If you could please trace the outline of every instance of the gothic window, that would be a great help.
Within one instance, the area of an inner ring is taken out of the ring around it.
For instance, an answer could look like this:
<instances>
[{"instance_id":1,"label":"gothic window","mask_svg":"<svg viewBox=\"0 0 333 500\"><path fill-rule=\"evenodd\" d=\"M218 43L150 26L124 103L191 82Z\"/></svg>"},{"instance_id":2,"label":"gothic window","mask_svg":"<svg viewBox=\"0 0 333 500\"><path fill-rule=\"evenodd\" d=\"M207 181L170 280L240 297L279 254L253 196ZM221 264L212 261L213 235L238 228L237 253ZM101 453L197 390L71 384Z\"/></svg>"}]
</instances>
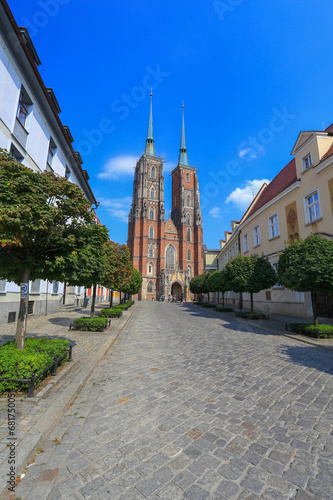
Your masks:
<instances>
[{"instance_id":1,"label":"gothic window","mask_svg":"<svg viewBox=\"0 0 333 500\"><path fill-rule=\"evenodd\" d=\"M175 267L175 248L171 245L170 244L167 248L166 253L166 268L170 269L174 269Z\"/></svg>"},{"instance_id":2,"label":"gothic window","mask_svg":"<svg viewBox=\"0 0 333 500\"><path fill-rule=\"evenodd\" d=\"M192 266L190 265L188 265L187 268L188 271L190 276L192 276L193 272L192 274Z\"/></svg>"},{"instance_id":3,"label":"gothic window","mask_svg":"<svg viewBox=\"0 0 333 500\"><path fill-rule=\"evenodd\" d=\"M154 227L151 225L149 228L149 238L154 238Z\"/></svg>"},{"instance_id":4,"label":"gothic window","mask_svg":"<svg viewBox=\"0 0 333 500\"><path fill-rule=\"evenodd\" d=\"M187 260L191 260L191 251L190 248L187 252Z\"/></svg>"},{"instance_id":5,"label":"gothic window","mask_svg":"<svg viewBox=\"0 0 333 500\"><path fill-rule=\"evenodd\" d=\"M191 206L190 197L191 196L187 196L187 203L186 201L187 206Z\"/></svg>"},{"instance_id":6,"label":"gothic window","mask_svg":"<svg viewBox=\"0 0 333 500\"><path fill-rule=\"evenodd\" d=\"M186 182L189 182L189 173L186 173Z\"/></svg>"},{"instance_id":7,"label":"gothic window","mask_svg":"<svg viewBox=\"0 0 333 500\"><path fill-rule=\"evenodd\" d=\"M149 214L149 218L150 220L154 220L154 208L152 207L151 206Z\"/></svg>"},{"instance_id":8,"label":"gothic window","mask_svg":"<svg viewBox=\"0 0 333 500\"><path fill-rule=\"evenodd\" d=\"M154 283L151 281L149 281L147 288L147 293L153 293L154 287Z\"/></svg>"},{"instance_id":9,"label":"gothic window","mask_svg":"<svg viewBox=\"0 0 333 500\"><path fill-rule=\"evenodd\" d=\"M191 230L189 229L187 229L187 241L190 242L191 240Z\"/></svg>"},{"instance_id":10,"label":"gothic window","mask_svg":"<svg viewBox=\"0 0 333 500\"><path fill-rule=\"evenodd\" d=\"M148 274L150 275L154 274L154 266L153 262L149 262L148 265Z\"/></svg>"},{"instance_id":11,"label":"gothic window","mask_svg":"<svg viewBox=\"0 0 333 500\"><path fill-rule=\"evenodd\" d=\"M190 214L187 214L186 217L186 224L189 225L191 224Z\"/></svg>"},{"instance_id":12,"label":"gothic window","mask_svg":"<svg viewBox=\"0 0 333 500\"><path fill-rule=\"evenodd\" d=\"M151 170L151 178L155 178L155 167L152 167Z\"/></svg>"},{"instance_id":13,"label":"gothic window","mask_svg":"<svg viewBox=\"0 0 333 500\"><path fill-rule=\"evenodd\" d=\"M148 256L149 258L153 258L154 256L154 249L152 245L150 245L148 249Z\"/></svg>"},{"instance_id":14,"label":"gothic window","mask_svg":"<svg viewBox=\"0 0 333 500\"><path fill-rule=\"evenodd\" d=\"M155 191L152 187L151 192L151 198L154 199L155 197Z\"/></svg>"}]
</instances>

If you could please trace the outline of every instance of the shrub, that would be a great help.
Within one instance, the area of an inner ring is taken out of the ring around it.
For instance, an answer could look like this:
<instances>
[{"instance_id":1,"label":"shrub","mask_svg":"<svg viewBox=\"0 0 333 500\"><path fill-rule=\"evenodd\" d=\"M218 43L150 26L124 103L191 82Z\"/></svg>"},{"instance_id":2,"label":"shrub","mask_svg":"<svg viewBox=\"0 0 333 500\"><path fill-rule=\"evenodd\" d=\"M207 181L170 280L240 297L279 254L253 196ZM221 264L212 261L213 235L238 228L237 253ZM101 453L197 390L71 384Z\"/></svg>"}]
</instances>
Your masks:
<instances>
[{"instance_id":1,"label":"shrub","mask_svg":"<svg viewBox=\"0 0 333 500\"><path fill-rule=\"evenodd\" d=\"M122 316L122 310L120 309L111 309L105 308L100 311L100 317L105 318L118 318Z\"/></svg>"},{"instance_id":2,"label":"shrub","mask_svg":"<svg viewBox=\"0 0 333 500\"><path fill-rule=\"evenodd\" d=\"M229 307L223 307L217 306L216 309L216 311L221 312L232 312L234 311L233 308Z\"/></svg>"},{"instance_id":3,"label":"shrub","mask_svg":"<svg viewBox=\"0 0 333 500\"><path fill-rule=\"evenodd\" d=\"M215 308L216 306L215 304L207 303L203 303L203 305L202 303L203 307L210 308Z\"/></svg>"},{"instance_id":4,"label":"shrub","mask_svg":"<svg viewBox=\"0 0 333 500\"><path fill-rule=\"evenodd\" d=\"M268 317L266 314L258 312L242 312L242 311L235 314L239 317L246 319L251 319L255 320L264 319L268 319Z\"/></svg>"},{"instance_id":5,"label":"shrub","mask_svg":"<svg viewBox=\"0 0 333 500\"><path fill-rule=\"evenodd\" d=\"M0 347L0 378L17 378L19 379L30 378L33 371L35 371L37 376L41 372L48 366L52 365L54 360L54 356L62 357L68 349L68 340L62 339L47 339L43 338L39 339L36 338L32 339L28 338L25 343L25 347L22 351L15 348L15 341L8 342ZM0 382L0 394L7 390L27 390L28 385L20 382ZM63 363L66 359L64 357Z\"/></svg>"},{"instance_id":6,"label":"shrub","mask_svg":"<svg viewBox=\"0 0 333 500\"><path fill-rule=\"evenodd\" d=\"M202 306L204 303L201 301L195 301L193 302L195 305L199 305Z\"/></svg>"},{"instance_id":7,"label":"shrub","mask_svg":"<svg viewBox=\"0 0 333 500\"><path fill-rule=\"evenodd\" d=\"M121 304L113 306L113 309L127 310L128 309L127 304Z\"/></svg>"},{"instance_id":8,"label":"shrub","mask_svg":"<svg viewBox=\"0 0 333 500\"><path fill-rule=\"evenodd\" d=\"M102 331L106 328L107 324L107 320L104 318L89 318L84 317L76 319L75 319L73 323L73 330L88 331Z\"/></svg>"},{"instance_id":9,"label":"shrub","mask_svg":"<svg viewBox=\"0 0 333 500\"><path fill-rule=\"evenodd\" d=\"M294 332L303 334L311 337L318 338L333 338L333 325L321 324L317 326L311 323L289 323L289 329Z\"/></svg>"},{"instance_id":10,"label":"shrub","mask_svg":"<svg viewBox=\"0 0 333 500\"><path fill-rule=\"evenodd\" d=\"M129 302L128 300L128 305L129 307L135 304L135 301L134 300L130 300Z\"/></svg>"}]
</instances>

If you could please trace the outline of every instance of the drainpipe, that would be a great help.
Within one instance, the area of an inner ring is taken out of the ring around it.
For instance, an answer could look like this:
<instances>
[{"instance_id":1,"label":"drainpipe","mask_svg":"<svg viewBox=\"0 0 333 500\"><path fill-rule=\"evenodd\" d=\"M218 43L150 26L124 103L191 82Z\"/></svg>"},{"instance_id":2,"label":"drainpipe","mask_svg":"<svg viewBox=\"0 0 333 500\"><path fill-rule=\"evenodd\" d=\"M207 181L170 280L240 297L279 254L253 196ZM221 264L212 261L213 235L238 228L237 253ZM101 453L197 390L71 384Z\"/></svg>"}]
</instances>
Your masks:
<instances>
[{"instance_id":1,"label":"drainpipe","mask_svg":"<svg viewBox=\"0 0 333 500\"><path fill-rule=\"evenodd\" d=\"M243 296L242 292L240 292L239 297L239 309L241 310L243 307ZM239 230L238 233L238 249L240 253L241 251L241 230Z\"/></svg>"}]
</instances>

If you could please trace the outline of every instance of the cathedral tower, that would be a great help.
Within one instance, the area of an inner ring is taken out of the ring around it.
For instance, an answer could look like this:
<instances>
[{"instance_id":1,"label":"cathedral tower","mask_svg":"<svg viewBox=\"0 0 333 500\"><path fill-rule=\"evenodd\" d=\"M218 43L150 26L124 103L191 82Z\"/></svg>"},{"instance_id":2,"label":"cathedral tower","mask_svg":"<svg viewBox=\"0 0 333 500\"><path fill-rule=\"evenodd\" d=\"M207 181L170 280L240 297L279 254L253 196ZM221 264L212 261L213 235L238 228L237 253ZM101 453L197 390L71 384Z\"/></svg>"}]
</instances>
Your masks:
<instances>
[{"instance_id":1,"label":"cathedral tower","mask_svg":"<svg viewBox=\"0 0 333 500\"><path fill-rule=\"evenodd\" d=\"M136 164L134 177L132 206L129 214L128 233L128 245L134 267L142 273L143 281L142 288L138 299L158 299L162 296L173 294L179 298L183 296L189 298L189 282L192 275L203 273L202 239L202 223L199 194L199 189L196 168L188 166L188 162L185 135L184 112L183 108L180 150L178 166L172 171L172 213L170 218L165 222L164 195L163 159L156 156L153 129L152 94L151 95L148 128L145 150L143 154Z\"/></svg>"}]
</instances>

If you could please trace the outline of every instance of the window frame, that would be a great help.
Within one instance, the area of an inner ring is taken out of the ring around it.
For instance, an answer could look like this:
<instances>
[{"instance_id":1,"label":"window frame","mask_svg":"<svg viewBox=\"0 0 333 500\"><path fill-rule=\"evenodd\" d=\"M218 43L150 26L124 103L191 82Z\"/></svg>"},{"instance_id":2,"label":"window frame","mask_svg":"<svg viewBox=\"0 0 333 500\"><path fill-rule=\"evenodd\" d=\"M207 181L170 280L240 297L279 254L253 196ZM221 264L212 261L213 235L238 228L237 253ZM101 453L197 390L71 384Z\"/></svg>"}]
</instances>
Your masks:
<instances>
[{"instance_id":1,"label":"window frame","mask_svg":"<svg viewBox=\"0 0 333 500\"><path fill-rule=\"evenodd\" d=\"M154 249L153 245L149 245L148 250L148 258L154 258Z\"/></svg>"},{"instance_id":2,"label":"window frame","mask_svg":"<svg viewBox=\"0 0 333 500\"><path fill-rule=\"evenodd\" d=\"M149 280L147 286L147 294L154 293L154 282L151 280ZM152 290L149 290L149 287L151 284Z\"/></svg>"},{"instance_id":3,"label":"window frame","mask_svg":"<svg viewBox=\"0 0 333 500\"><path fill-rule=\"evenodd\" d=\"M303 172L308 170L309 169L313 166L312 156L310 150L302 159L302 170ZM307 162L308 158L310 161L307 167Z\"/></svg>"},{"instance_id":4,"label":"window frame","mask_svg":"<svg viewBox=\"0 0 333 500\"><path fill-rule=\"evenodd\" d=\"M322 214L321 207L319 190L320 189L316 188L309 192L308 194L304 195L304 199L305 215L306 224L309 224L314 223L322 218ZM309 210L311 206L315 206L316 205L320 206L319 207L319 216L314 219L311 219L310 210ZM310 205L308 203L309 198L317 193L318 197L318 200Z\"/></svg>"},{"instance_id":5,"label":"window frame","mask_svg":"<svg viewBox=\"0 0 333 500\"><path fill-rule=\"evenodd\" d=\"M279 223L278 212L277 212L272 215L268 217L269 236L269 239L273 239L278 237L279 235L280 237L279 227ZM277 232L278 233L274 234L274 229L275 225L277 228ZM276 216L276 222L273 221L273 220Z\"/></svg>"},{"instance_id":6,"label":"window frame","mask_svg":"<svg viewBox=\"0 0 333 500\"><path fill-rule=\"evenodd\" d=\"M151 178L154 179L156 178L156 171L155 166L152 166L151 169Z\"/></svg>"},{"instance_id":7,"label":"window frame","mask_svg":"<svg viewBox=\"0 0 333 500\"><path fill-rule=\"evenodd\" d=\"M148 236L150 239L154 239L154 226L151 224L149 227L149 231ZM152 237L151 235L152 233Z\"/></svg>"},{"instance_id":8,"label":"window frame","mask_svg":"<svg viewBox=\"0 0 333 500\"><path fill-rule=\"evenodd\" d=\"M31 105L32 107L32 102L27 93L25 89L22 84L20 91L19 99L17 108L16 117L16 118L21 125L26 131L27 129L26 127L29 114ZM24 118L23 122L21 119L21 112L24 117Z\"/></svg>"},{"instance_id":9,"label":"window frame","mask_svg":"<svg viewBox=\"0 0 333 500\"><path fill-rule=\"evenodd\" d=\"M150 197L151 199L155 199L155 189L152 187L150 191Z\"/></svg>"},{"instance_id":10,"label":"window frame","mask_svg":"<svg viewBox=\"0 0 333 500\"><path fill-rule=\"evenodd\" d=\"M260 223L253 228L253 230L254 248L260 245L261 243L260 227ZM256 230L256 229L258 229L257 233Z\"/></svg>"},{"instance_id":11,"label":"window frame","mask_svg":"<svg viewBox=\"0 0 333 500\"><path fill-rule=\"evenodd\" d=\"M191 224L191 217L189 213L187 213L186 216L186 225L190 226Z\"/></svg>"},{"instance_id":12,"label":"window frame","mask_svg":"<svg viewBox=\"0 0 333 500\"><path fill-rule=\"evenodd\" d=\"M188 249L187 252L187 259L188 261L192 261L191 254L191 249Z\"/></svg>"},{"instance_id":13,"label":"window frame","mask_svg":"<svg viewBox=\"0 0 333 500\"><path fill-rule=\"evenodd\" d=\"M168 269L175 269L176 267L176 251L175 247L171 244L169 244L166 249L165 252L165 267ZM173 257L173 261L172 266L168 266L168 251L169 249L172 250Z\"/></svg>"},{"instance_id":14,"label":"window frame","mask_svg":"<svg viewBox=\"0 0 333 500\"><path fill-rule=\"evenodd\" d=\"M187 183L191 182L190 181L190 175L187 171L185 177Z\"/></svg>"},{"instance_id":15,"label":"window frame","mask_svg":"<svg viewBox=\"0 0 333 500\"><path fill-rule=\"evenodd\" d=\"M191 230L189 227L187 230L186 240L187 242L191 242Z\"/></svg>"},{"instance_id":16,"label":"window frame","mask_svg":"<svg viewBox=\"0 0 333 500\"><path fill-rule=\"evenodd\" d=\"M149 210L149 220L155 220L155 210L153 206L151 206ZM152 213L152 218L151 216Z\"/></svg>"}]
</instances>

